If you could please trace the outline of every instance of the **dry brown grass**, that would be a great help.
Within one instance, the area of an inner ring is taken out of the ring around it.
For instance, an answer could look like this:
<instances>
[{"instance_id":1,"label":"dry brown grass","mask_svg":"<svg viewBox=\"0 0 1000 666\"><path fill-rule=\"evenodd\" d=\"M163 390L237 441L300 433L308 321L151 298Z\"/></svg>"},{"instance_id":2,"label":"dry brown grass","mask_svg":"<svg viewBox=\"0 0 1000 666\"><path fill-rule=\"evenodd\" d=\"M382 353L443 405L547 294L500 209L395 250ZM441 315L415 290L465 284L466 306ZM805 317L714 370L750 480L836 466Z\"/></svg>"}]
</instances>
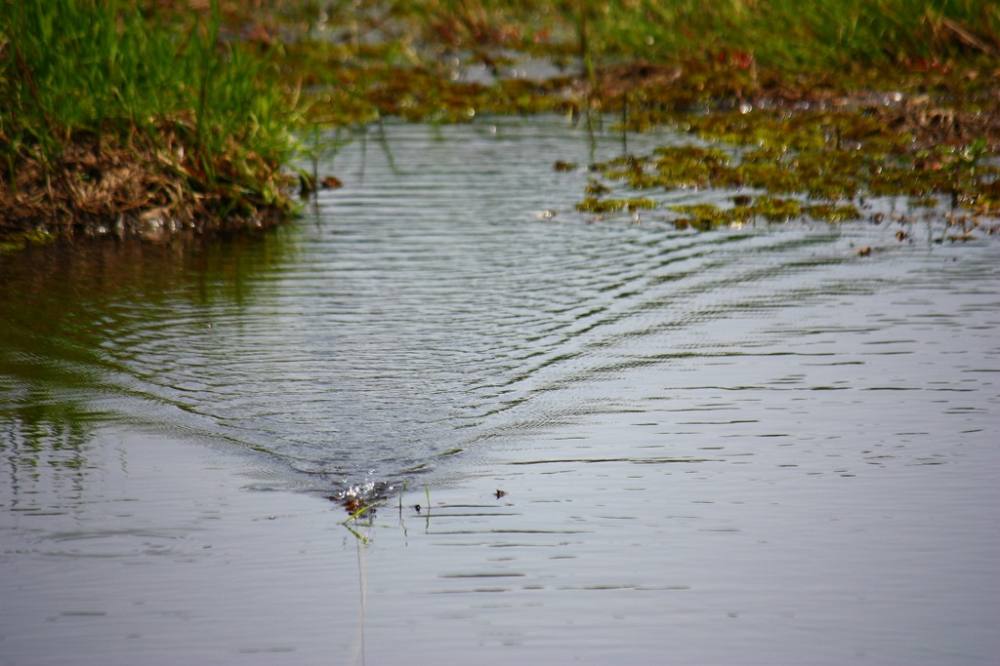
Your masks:
<instances>
[{"instance_id":1,"label":"dry brown grass","mask_svg":"<svg viewBox=\"0 0 1000 666\"><path fill-rule=\"evenodd\" d=\"M243 199L235 198L237 185L227 186L227 169L236 178L234 161L223 159L212 166L217 169L215 183L210 190L200 186L206 180L202 166L184 148L191 143L183 138L182 125L164 125L156 134L156 144L147 136L137 134L124 141L82 132L74 135L59 157L47 162L38 156L24 155L12 180L9 173L0 177L0 234L13 234L41 230L55 235L104 234L110 233L155 238L182 230L201 232L249 226L258 227L268 226L288 215L287 199L271 202L257 200L243 191ZM258 173L269 173L275 188L287 191L293 183L279 171L279 165L269 165L256 156L243 153L239 162L254 161ZM233 201L242 201L244 207L234 209Z\"/></svg>"}]
</instances>

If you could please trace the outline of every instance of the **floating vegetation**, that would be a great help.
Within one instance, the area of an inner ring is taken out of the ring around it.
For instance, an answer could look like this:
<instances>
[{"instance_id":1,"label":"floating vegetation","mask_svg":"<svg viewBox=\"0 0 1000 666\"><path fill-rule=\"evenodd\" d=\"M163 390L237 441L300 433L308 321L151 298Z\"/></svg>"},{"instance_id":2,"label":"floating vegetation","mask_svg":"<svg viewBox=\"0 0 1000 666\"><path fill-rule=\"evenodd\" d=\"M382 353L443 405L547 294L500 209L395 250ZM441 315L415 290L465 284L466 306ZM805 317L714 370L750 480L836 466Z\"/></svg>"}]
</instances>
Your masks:
<instances>
[{"instance_id":1,"label":"floating vegetation","mask_svg":"<svg viewBox=\"0 0 1000 666\"><path fill-rule=\"evenodd\" d=\"M577 211L602 214L624 211L632 212L642 209L653 209L659 206L654 199L646 198L600 199L592 196L584 199L576 205Z\"/></svg>"},{"instance_id":2,"label":"floating vegetation","mask_svg":"<svg viewBox=\"0 0 1000 666\"><path fill-rule=\"evenodd\" d=\"M599 197L611 192L611 188L596 180L591 178L585 188L585 192L589 195Z\"/></svg>"},{"instance_id":3,"label":"floating vegetation","mask_svg":"<svg viewBox=\"0 0 1000 666\"><path fill-rule=\"evenodd\" d=\"M786 222L790 220L806 217L819 221L840 222L860 219L862 214L852 205L803 205L799 200L762 196L747 204L724 208L711 204L679 205L671 206L670 210L681 216L673 221L678 228L691 228L703 231L726 226L740 226L760 220L771 222Z\"/></svg>"},{"instance_id":4,"label":"floating vegetation","mask_svg":"<svg viewBox=\"0 0 1000 666\"><path fill-rule=\"evenodd\" d=\"M808 216L818 221L835 222L842 222L858 220L862 217L861 213L854 205L850 204L837 205L831 204L817 204L805 206L802 211Z\"/></svg>"},{"instance_id":5,"label":"floating vegetation","mask_svg":"<svg viewBox=\"0 0 1000 666\"><path fill-rule=\"evenodd\" d=\"M707 229L760 219L777 223L803 217L829 222L843 222L862 218L858 205L863 196L904 196L922 206L936 207L942 197L979 215L1000 215L1000 167L985 160L988 142L982 138L963 144L923 145L912 133L885 125L880 113L864 109L836 110L717 112L699 115L671 116L675 126L701 139L729 145L727 149L697 145L673 145L660 147L645 155L625 155L592 166L606 180L632 190L723 189L748 189L766 192L769 196L734 195L731 209L706 204L670 206L678 215L678 227ZM594 180L587 187L587 195L576 207L583 212L603 213L624 210L627 199L599 199L610 190Z\"/></svg>"},{"instance_id":6,"label":"floating vegetation","mask_svg":"<svg viewBox=\"0 0 1000 666\"><path fill-rule=\"evenodd\" d=\"M360 46L356 48L321 40L302 40L285 46L277 56L281 69L296 73L307 92L309 120L325 125L348 126L368 124L390 116L406 120L439 123L467 123L484 114L532 114L548 112L567 113L578 106L565 93L574 84L571 76L538 79L496 77L494 81L464 80L461 72L466 63L455 66L450 59L444 61L410 51L405 58L397 54L398 45L390 44Z\"/></svg>"}]
</instances>

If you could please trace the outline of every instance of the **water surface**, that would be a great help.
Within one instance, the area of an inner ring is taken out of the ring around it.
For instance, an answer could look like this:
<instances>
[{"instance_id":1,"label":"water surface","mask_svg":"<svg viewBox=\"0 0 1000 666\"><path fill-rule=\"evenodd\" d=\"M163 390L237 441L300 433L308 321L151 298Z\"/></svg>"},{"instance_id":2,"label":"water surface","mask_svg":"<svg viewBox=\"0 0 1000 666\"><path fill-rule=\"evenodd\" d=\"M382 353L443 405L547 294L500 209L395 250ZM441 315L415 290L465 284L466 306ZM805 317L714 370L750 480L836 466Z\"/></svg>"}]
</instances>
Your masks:
<instances>
[{"instance_id":1,"label":"water surface","mask_svg":"<svg viewBox=\"0 0 1000 666\"><path fill-rule=\"evenodd\" d=\"M35 250L0 264L0 456L6 471L0 486L0 663L175 663L180 657L207 663L382 663L406 658L447 663L531 661L658 663L668 654L679 663L990 663L1000 649L994 627L1000 610L997 427L1000 423L1000 244L944 242L943 213L930 210L899 243L894 223L764 225L699 234L674 230L661 211L599 221L572 210L589 174L553 172L554 159L585 163L620 153L622 137L568 126L560 119L484 121L461 127L394 126L350 145L327 166L347 183L343 190L324 193L299 224L264 236L221 243L140 246L115 242ZM343 511L316 495L406 484L404 494L354 535L339 525ZM725 192L664 192L663 201L718 200ZM684 137L628 137L632 151Z\"/></svg>"}]
</instances>

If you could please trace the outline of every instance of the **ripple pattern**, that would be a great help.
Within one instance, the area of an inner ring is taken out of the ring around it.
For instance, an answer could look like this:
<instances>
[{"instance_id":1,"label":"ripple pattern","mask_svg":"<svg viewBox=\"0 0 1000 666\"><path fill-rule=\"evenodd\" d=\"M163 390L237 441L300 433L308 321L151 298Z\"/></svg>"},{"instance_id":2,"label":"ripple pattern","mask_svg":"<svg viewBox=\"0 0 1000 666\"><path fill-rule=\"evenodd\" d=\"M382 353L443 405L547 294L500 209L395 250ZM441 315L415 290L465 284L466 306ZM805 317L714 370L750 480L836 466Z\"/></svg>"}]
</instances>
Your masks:
<instances>
[{"instance_id":1,"label":"ripple pattern","mask_svg":"<svg viewBox=\"0 0 1000 666\"><path fill-rule=\"evenodd\" d=\"M997 285L997 264L987 259L942 266L942 256L917 243L873 260L860 260L850 248L891 232L859 226L793 225L777 230L751 228L702 234L678 233L654 212L637 224L624 220L594 220L573 210L588 173L554 173L552 160L588 161L613 155L621 144L614 134L592 136L557 119L485 122L460 127L388 125L383 142L360 138L322 168L343 178L345 189L323 194L301 223L256 240L177 253L169 248L109 249L32 257L32 266L6 266L2 305L7 311L0 389L11 415L41 404L65 404L151 427L177 429L236 443L272 456L324 487L405 478L482 442L616 409L662 409L666 392L711 402L686 406L677 425L703 431L715 423L758 423L733 409L719 415L718 396L743 392L755 397L773 391L960 391L964 386L907 385L908 377L880 373L879 357L919 353L921 327L996 327L999 300L984 285ZM804 319L853 297L894 290L905 283L909 290L877 316L844 314L836 325ZM822 385L810 384L810 372L748 371L789 355L803 368L824 366ZM955 285L970 298L962 312L936 316L935 298L955 296ZM969 367L970 386L994 376L996 367ZM863 334L863 351L838 347L837 337ZM670 137L630 137L635 150ZM541 210L558 211L551 221L536 215ZM26 436L10 431L6 438L23 443ZM51 264L40 277L39 261Z\"/></svg>"}]
</instances>

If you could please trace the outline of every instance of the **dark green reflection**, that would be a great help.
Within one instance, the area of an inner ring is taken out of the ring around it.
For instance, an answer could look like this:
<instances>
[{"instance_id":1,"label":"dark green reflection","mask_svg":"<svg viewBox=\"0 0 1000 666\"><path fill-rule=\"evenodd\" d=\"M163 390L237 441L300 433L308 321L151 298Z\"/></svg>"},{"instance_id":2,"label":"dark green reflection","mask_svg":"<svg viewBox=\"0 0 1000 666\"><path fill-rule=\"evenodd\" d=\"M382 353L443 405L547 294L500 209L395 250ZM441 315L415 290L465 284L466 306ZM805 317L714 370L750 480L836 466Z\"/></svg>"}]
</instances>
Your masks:
<instances>
[{"instance_id":1,"label":"dark green reflection","mask_svg":"<svg viewBox=\"0 0 1000 666\"><path fill-rule=\"evenodd\" d=\"M213 310L240 311L254 299L254 277L294 257L291 229L280 229L265 234L219 239L184 239L165 244L135 242L95 241L31 248L20 254L3 256L0 265L0 456L16 500L19 490L40 481L47 473L55 483L81 483L89 466L86 456L96 423L127 414L136 399L149 399L129 363L129 339L139 331L159 331L169 336L168 323L180 321L186 326L209 326Z\"/></svg>"}]
</instances>

